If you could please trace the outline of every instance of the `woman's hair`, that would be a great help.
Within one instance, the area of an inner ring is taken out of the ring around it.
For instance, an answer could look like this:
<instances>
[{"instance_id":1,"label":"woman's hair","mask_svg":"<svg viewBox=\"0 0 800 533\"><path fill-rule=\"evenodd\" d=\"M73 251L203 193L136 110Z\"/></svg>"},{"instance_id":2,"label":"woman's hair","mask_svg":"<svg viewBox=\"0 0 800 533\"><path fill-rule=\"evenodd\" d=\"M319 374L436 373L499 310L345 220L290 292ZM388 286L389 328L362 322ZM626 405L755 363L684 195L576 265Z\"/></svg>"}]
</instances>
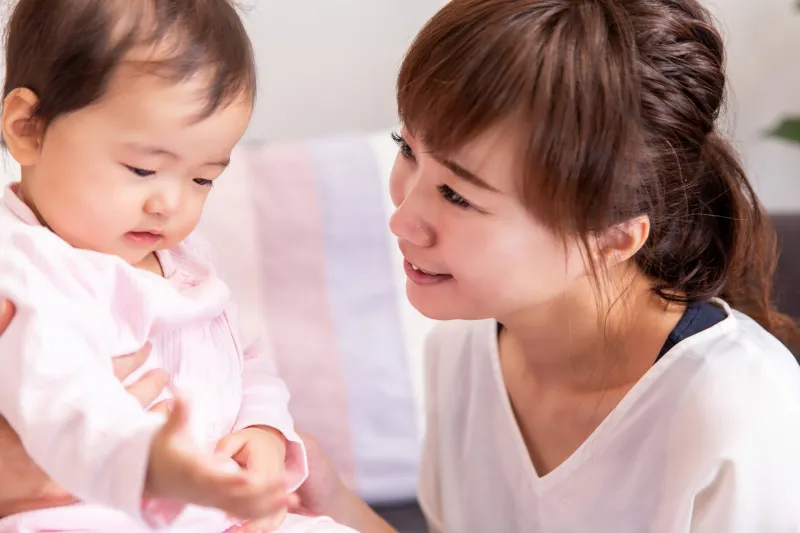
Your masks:
<instances>
[{"instance_id":1,"label":"woman's hair","mask_svg":"<svg viewBox=\"0 0 800 533\"><path fill-rule=\"evenodd\" d=\"M745 312L786 343L793 343L797 325L772 307L771 286L776 257L776 235L730 144L717 132L716 123L724 98L726 80L722 40L705 9L695 0L451 0L419 33L401 66L397 95L400 116L405 126L433 152L453 151L493 126L506 122L523 133L521 148L526 154L522 194L534 216L561 237L576 236L588 247L589 237L634 217L647 214L651 223L651 235L634 259L641 272L655 281L654 290L662 299L686 304L719 296Z\"/></svg>"},{"instance_id":2,"label":"woman's hair","mask_svg":"<svg viewBox=\"0 0 800 533\"><path fill-rule=\"evenodd\" d=\"M35 118L46 126L58 117L86 107L104 97L111 76L124 63L132 63L176 83L198 73L209 78L202 118L243 95L253 101L256 93L256 79L252 47L237 11L230 0L17 0L6 29L6 73L3 99L16 88L29 88L39 97ZM131 57L136 50L157 51L153 58L136 61Z\"/></svg>"}]
</instances>

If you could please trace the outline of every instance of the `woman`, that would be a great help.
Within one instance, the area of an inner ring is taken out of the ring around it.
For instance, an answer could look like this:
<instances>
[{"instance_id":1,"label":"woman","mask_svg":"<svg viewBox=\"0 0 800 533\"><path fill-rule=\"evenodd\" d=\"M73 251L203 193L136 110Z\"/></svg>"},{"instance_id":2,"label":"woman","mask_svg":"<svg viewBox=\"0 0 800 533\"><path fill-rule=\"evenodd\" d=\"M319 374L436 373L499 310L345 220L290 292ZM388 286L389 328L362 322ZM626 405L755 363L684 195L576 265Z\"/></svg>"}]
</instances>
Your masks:
<instances>
[{"instance_id":1,"label":"woman","mask_svg":"<svg viewBox=\"0 0 800 533\"><path fill-rule=\"evenodd\" d=\"M397 209L390 224L405 258L408 300L426 316L447 321L429 338L427 360L427 423L419 497L432 531L444 533L512 532L785 532L800 528L800 368L782 343L797 338L796 325L773 309L768 296L775 257L775 236L739 163L715 127L725 88L723 44L706 11L694 0L452 0L423 28L408 53L398 79L398 104L404 128L396 138L401 149L392 174L392 197ZM343 486L316 447L309 446L310 478L298 494L306 512L326 514L365 533L393 531Z\"/></svg>"},{"instance_id":2,"label":"woman","mask_svg":"<svg viewBox=\"0 0 800 533\"><path fill-rule=\"evenodd\" d=\"M419 497L432 531L453 533L504 532L800 532L800 368L784 344L796 336L796 326L769 303L776 237L731 147L715 129L725 87L723 44L706 11L694 0L452 0L421 30L402 64L398 82L399 113L403 123L390 191L397 209L390 224L406 260L408 300L424 315L445 320L431 336L427 355L427 423ZM316 512L325 512L365 533L383 531L366 509L335 484L312 477L299 496Z\"/></svg>"}]
</instances>

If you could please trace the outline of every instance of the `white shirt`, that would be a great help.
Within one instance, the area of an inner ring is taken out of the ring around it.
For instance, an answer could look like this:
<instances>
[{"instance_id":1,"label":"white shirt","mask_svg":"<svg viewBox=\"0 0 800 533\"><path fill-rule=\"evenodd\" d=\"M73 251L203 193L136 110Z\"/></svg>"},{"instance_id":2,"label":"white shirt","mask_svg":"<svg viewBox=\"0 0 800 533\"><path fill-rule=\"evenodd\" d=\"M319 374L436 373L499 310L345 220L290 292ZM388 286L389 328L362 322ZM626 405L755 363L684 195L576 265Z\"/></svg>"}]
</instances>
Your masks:
<instances>
[{"instance_id":1,"label":"white shirt","mask_svg":"<svg viewBox=\"0 0 800 533\"><path fill-rule=\"evenodd\" d=\"M428 426L420 478L420 501L433 531L448 533L786 533L800 531L800 366L786 348L748 317L719 302L729 315L721 322L678 343L647 372L575 454L547 475L537 476L515 420L503 381L498 357L496 321L443 323L433 332L428 344L427 365Z\"/></svg>"}]
</instances>

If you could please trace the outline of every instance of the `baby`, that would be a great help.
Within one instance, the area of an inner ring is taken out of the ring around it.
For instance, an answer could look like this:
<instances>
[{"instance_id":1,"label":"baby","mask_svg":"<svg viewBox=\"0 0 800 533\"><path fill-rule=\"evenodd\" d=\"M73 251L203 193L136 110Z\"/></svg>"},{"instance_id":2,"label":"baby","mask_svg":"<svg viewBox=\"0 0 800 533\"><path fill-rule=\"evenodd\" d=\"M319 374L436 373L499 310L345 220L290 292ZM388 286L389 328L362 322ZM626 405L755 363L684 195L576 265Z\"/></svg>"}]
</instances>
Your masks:
<instances>
[{"instance_id":1,"label":"baby","mask_svg":"<svg viewBox=\"0 0 800 533\"><path fill-rule=\"evenodd\" d=\"M83 503L22 513L0 520L0 532L65 531L130 533L162 526L173 531L220 533L224 531L338 532L353 531L324 518L286 517L288 495L304 481L307 471L305 451L287 410L288 392L259 345L241 339L227 288L215 273L208 253L193 234L207 197L249 122L256 92L253 52L240 19L229 0L18 0L8 24L2 134L9 153L22 167L21 181L8 187L0 204L0 295L16 303L18 315L0 341L0 411L19 435L27 451L48 475ZM178 393L168 417L143 410L114 377L111 357L133 352L148 341L153 345L147 368L162 368Z\"/></svg>"}]
</instances>

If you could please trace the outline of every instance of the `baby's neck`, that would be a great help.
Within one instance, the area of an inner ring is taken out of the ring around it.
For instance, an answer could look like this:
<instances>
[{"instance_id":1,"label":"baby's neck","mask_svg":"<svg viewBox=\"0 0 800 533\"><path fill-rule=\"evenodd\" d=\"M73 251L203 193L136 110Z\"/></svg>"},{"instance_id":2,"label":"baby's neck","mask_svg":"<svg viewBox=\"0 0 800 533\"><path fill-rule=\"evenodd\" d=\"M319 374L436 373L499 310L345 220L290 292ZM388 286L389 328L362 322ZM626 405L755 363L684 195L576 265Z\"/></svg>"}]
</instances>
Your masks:
<instances>
[{"instance_id":1,"label":"baby's neck","mask_svg":"<svg viewBox=\"0 0 800 533\"><path fill-rule=\"evenodd\" d=\"M139 263L133 266L139 269L151 272L159 276L164 277L164 271L155 251L147 256Z\"/></svg>"},{"instance_id":2,"label":"baby's neck","mask_svg":"<svg viewBox=\"0 0 800 533\"><path fill-rule=\"evenodd\" d=\"M24 175L19 184L15 186L12 186L12 190L18 197L31 211L42 226L52 230L43 218L37 208L33 199L25 187Z\"/></svg>"}]
</instances>

